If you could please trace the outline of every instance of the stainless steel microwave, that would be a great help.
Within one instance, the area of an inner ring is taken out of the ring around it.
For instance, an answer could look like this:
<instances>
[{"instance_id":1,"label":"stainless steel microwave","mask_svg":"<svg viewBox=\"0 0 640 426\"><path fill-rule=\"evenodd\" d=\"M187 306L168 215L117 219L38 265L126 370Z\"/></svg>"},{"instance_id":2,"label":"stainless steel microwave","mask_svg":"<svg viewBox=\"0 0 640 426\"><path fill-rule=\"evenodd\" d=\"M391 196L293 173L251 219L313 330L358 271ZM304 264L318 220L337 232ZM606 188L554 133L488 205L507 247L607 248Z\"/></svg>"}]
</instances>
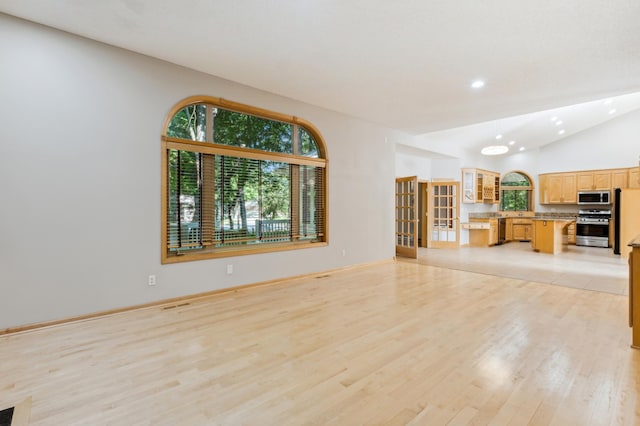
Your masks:
<instances>
[{"instance_id":1,"label":"stainless steel microwave","mask_svg":"<svg viewBox=\"0 0 640 426\"><path fill-rule=\"evenodd\" d=\"M578 204L603 205L607 205L611 204L611 198L610 191L582 191L578 193Z\"/></svg>"}]
</instances>

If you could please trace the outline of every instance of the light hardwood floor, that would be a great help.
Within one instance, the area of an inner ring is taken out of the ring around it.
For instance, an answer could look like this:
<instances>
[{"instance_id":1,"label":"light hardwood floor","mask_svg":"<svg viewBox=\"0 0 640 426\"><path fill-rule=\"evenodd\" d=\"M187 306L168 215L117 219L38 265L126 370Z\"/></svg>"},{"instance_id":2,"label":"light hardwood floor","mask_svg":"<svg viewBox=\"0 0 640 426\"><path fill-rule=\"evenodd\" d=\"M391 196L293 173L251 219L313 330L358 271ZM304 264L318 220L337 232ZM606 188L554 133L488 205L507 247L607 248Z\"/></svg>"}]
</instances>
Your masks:
<instances>
[{"instance_id":1,"label":"light hardwood floor","mask_svg":"<svg viewBox=\"0 0 640 426\"><path fill-rule=\"evenodd\" d=\"M0 337L0 408L31 397L31 425L227 425L378 424L445 425L486 424L579 425L640 424L640 351L630 349L626 296L438 267L401 260L203 298L170 309L152 308Z\"/></svg>"}]
</instances>

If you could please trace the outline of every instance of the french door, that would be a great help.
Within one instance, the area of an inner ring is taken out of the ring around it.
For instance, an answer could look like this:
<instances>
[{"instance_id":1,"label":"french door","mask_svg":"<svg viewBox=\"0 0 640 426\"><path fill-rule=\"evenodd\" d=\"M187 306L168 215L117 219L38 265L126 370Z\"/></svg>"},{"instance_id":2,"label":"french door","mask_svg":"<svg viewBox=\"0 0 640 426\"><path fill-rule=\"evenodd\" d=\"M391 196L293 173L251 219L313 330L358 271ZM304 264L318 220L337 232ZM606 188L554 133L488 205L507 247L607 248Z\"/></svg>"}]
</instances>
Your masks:
<instances>
[{"instance_id":1,"label":"french door","mask_svg":"<svg viewBox=\"0 0 640 426\"><path fill-rule=\"evenodd\" d=\"M396 255L411 258L417 258L418 236L418 181L416 176L410 177L396 178L395 195L395 221Z\"/></svg>"},{"instance_id":2,"label":"french door","mask_svg":"<svg viewBox=\"0 0 640 426\"><path fill-rule=\"evenodd\" d=\"M460 186L459 182L429 182L428 187L428 210L427 219L428 247L439 248L451 248L459 246L459 239L460 229L459 222L460 200Z\"/></svg>"}]
</instances>

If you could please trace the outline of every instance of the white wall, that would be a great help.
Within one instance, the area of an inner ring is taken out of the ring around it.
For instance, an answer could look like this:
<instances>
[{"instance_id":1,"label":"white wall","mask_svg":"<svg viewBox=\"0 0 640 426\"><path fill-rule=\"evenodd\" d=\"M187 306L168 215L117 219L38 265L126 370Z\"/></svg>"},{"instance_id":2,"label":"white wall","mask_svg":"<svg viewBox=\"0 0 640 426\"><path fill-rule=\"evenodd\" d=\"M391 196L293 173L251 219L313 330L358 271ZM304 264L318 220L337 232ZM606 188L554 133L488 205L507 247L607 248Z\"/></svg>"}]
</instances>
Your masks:
<instances>
[{"instance_id":1,"label":"white wall","mask_svg":"<svg viewBox=\"0 0 640 426\"><path fill-rule=\"evenodd\" d=\"M411 153L399 150L396 148L395 160L396 170L396 177L401 177L416 176L422 180L431 180L431 159L427 156L417 153Z\"/></svg>"},{"instance_id":2,"label":"white wall","mask_svg":"<svg viewBox=\"0 0 640 426\"><path fill-rule=\"evenodd\" d=\"M405 140L408 136L375 125L200 73L0 14L0 68L2 152L0 159L0 179L5 183L0 220L0 275L1 287L0 329L134 305L174 297L386 259L394 257L394 144L387 140ZM160 265L160 136L167 113L180 99L197 94L210 95L308 119L321 130L329 149L329 218L330 246L323 248L165 265ZM148 274L157 274L158 285L149 288L146 283ZM226 264L234 264L234 275L226 275Z\"/></svg>"},{"instance_id":3,"label":"white wall","mask_svg":"<svg viewBox=\"0 0 640 426\"><path fill-rule=\"evenodd\" d=\"M573 135L557 143L544 146L540 150L538 173L559 172L566 171L617 168L637 166L640 153L640 111L635 111L611 120L603 124Z\"/></svg>"}]
</instances>

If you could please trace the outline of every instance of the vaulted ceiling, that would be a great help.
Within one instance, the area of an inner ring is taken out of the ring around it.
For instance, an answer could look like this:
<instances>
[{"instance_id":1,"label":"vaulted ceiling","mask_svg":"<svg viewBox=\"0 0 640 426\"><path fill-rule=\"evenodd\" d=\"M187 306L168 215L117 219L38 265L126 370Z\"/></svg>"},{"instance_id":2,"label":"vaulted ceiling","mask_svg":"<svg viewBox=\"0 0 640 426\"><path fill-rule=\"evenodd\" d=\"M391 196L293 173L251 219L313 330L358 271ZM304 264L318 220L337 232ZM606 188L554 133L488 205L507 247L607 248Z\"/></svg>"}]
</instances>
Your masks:
<instances>
[{"instance_id":1,"label":"vaulted ceiling","mask_svg":"<svg viewBox=\"0 0 640 426\"><path fill-rule=\"evenodd\" d=\"M0 11L277 94L415 134L438 131L475 125L477 137L482 127L487 133L478 140L471 135L457 137L458 143L483 143L515 126L521 131L517 143L530 146L545 144L640 107L638 94L603 102L607 99L640 91L640 2L636 0L540 0L532 1L496 0L403 0L392 2L385 0L252 0L179 2L166 0L0 0ZM555 121L550 125L550 117L560 113L566 132L559 136ZM479 78L486 84L477 90L469 85ZM568 106L590 102L576 109Z\"/></svg>"}]
</instances>

